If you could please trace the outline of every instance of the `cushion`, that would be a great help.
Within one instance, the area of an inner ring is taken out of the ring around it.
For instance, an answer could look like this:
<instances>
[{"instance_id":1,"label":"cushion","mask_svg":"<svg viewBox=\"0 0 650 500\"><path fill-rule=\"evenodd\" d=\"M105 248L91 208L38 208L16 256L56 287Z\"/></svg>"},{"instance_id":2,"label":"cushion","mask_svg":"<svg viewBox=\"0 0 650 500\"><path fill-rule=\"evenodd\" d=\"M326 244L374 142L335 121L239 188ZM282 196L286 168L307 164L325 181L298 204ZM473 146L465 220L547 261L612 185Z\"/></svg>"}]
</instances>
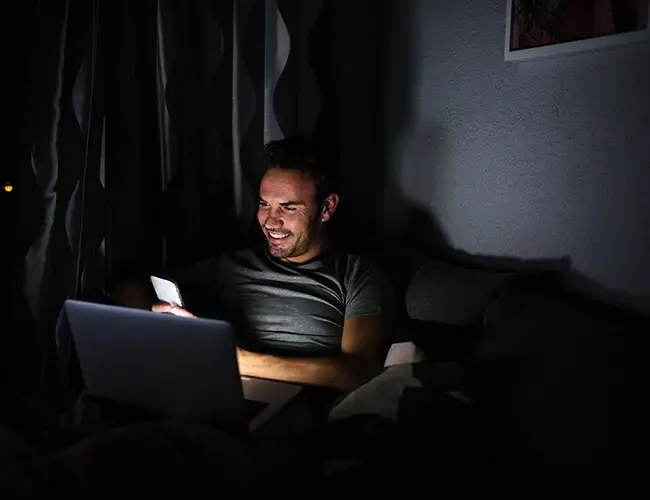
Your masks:
<instances>
[{"instance_id":1,"label":"cushion","mask_svg":"<svg viewBox=\"0 0 650 500\"><path fill-rule=\"evenodd\" d=\"M590 492L576 495L582 498L609 498L608 494L591 496L594 479L603 476L615 481L616 487L630 482L629 463L635 464L640 453L645 453L645 442L638 437L647 431L647 413L642 409L648 369L646 349L640 346L648 330L647 326L638 330L603 313L602 309L589 310L569 301L518 287L509 291L486 312L486 335L480 341L466 366L465 383L470 387L478 422L482 428L477 431L495 450L492 463L484 467L484 477L489 484L486 489L502 492L504 485L511 485L514 472L525 484L544 484L555 490L589 486ZM617 467L626 472L624 477L617 477ZM567 477L553 476L564 469ZM540 498L548 497L546 489Z\"/></svg>"},{"instance_id":2,"label":"cushion","mask_svg":"<svg viewBox=\"0 0 650 500\"><path fill-rule=\"evenodd\" d=\"M424 351L412 342L400 342L392 344L385 359L384 367L387 367L402 364L410 364L423 361L427 358Z\"/></svg>"},{"instance_id":3,"label":"cushion","mask_svg":"<svg viewBox=\"0 0 650 500\"><path fill-rule=\"evenodd\" d=\"M412 279L406 290L406 305L408 316L412 319L455 325L481 325L483 314L488 303L514 275L514 273L486 271L461 267L434 260L428 260Z\"/></svg>"},{"instance_id":4,"label":"cushion","mask_svg":"<svg viewBox=\"0 0 650 500\"><path fill-rule=\"evenodd\" d=\"M406 247L399 247L397 248L383 248L378 251L370 253L364 253L363 256L371 260L382 269L392 284L395 293L398 298L397 303L396 318L398 322L407 316L406 311L405 303L402 299L405 295L406 288L412 279L427 259L422 253L414 249Z\"/></svg>"}]
</instances>

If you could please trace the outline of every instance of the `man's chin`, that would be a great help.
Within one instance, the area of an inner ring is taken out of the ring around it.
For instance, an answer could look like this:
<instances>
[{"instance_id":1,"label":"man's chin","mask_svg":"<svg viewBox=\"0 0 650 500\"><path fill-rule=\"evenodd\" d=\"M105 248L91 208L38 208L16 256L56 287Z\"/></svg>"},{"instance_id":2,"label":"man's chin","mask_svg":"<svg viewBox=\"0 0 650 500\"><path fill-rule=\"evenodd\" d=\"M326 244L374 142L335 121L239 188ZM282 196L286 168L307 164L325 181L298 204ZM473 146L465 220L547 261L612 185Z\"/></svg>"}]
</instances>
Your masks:
<instances>
[{"instance_id":1,"label":"man's chin","mask_svg":"<svg viewBox=\"0 0 650 500\"><path fill-rule=\"evenodd\" d=\"M292 249L280 247L269 243L268 246L269 253L274 257L279 258L283 258L290 257L292 253Z\"/></svg>"}]
</instances>

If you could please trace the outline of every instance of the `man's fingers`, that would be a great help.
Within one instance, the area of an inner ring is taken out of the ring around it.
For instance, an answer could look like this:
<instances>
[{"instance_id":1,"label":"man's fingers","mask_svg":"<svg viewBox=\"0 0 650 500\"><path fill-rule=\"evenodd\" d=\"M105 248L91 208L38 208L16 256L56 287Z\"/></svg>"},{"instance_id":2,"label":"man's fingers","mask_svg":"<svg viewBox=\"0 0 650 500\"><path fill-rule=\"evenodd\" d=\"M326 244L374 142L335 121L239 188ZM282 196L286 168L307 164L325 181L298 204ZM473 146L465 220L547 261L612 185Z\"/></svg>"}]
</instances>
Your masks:
<instances>
[{"instance_id":1,"label":"man's fingers","mask_svg":"<svg viewBox=\"0 0 650 500\"><path fill-rule=\"evenodd\" d=\"M152 311L162 313L170 313L182 317L189 317L193 318L197 316L184 309L180 307L165 303L160 303L162 304L157 304L152 307Z\"/></svg>"},{"instance_id":2,"label":"man's fingers","mask_svg":"<svg viewBox=\"0 0 650 500\"><path fill-rule=\"evenodd\" d=\"M152 307L152 311L157 312L165 313L166 312L171 312L172 306L171 304L163 303L158 303L160 304L156 304Z\"/></svg>"},{"instance_id":3,"label":"man's fingers","mask_svg":"<svg viewBox=\"0 0 650 500\"><path fill-rule=\"evenodd\" d=\"M176 306L171 306L170 311L168 311L177 316L195 318L196 316L184 309Z\"/></svg>"}]
</instances>

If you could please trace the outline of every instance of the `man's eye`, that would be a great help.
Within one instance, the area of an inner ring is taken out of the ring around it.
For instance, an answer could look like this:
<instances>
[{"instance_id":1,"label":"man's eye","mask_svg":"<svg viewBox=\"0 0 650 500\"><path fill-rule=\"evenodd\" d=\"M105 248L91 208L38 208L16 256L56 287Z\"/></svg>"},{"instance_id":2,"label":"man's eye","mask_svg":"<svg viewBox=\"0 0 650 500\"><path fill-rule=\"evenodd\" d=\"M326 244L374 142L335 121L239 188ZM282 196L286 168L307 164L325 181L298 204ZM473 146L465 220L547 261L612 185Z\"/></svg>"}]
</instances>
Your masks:
<instances>
[{"instance_id":1,"label":"man's eye","mask_svg":"<svg viewBox=\"0 0 650 500\"><path fill-rule=\"evenodd\" d=\"M268 208L268 205L266 203L260 202L259 204L259 208Z\"/></svg>"},{"instance_id":2,"label":"man's eye","mask_svg":"<svg viewBox=\"0 0 650 500\"><path fill-rule=\"evenodd\" d=\"M294 207L283 207L285 211L287 211L292 212L296 210L296 208Z\"/></svg>"}]
</instances>

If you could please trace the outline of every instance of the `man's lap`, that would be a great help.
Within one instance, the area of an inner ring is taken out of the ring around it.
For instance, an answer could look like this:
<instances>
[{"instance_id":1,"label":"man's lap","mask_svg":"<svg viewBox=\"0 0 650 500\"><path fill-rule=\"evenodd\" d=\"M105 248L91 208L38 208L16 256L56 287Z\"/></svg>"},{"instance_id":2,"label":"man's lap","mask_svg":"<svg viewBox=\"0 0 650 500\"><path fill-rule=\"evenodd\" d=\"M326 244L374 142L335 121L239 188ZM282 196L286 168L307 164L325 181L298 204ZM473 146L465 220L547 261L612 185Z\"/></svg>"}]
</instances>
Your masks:
<instances>
[{"instance_id":1,"label":"man's lap","mask_svg":"<svg viewBox=\"0 0 650 500\"><path fill-rule=\"evenodd\" d=\"M113 498L129 493L168 498L187 498L229 492L234 497L246 497L256 489L270 485L264 481L269 479L260 464L269 451L250 440L203 426L165 422L152 422L125 426L102 432L52 454L10 469L0 479L0 496L7 498L8 492L24 499L35 493L34 498L62 497L75 499L75 493L88 498ZM278 456L272 456L273 460L268 460L269 465L277 464Z\"/></svg>"},{"instance_id":2,"label":"man's lap","mask_svg":"<svg viewBox=\"0 0 650 500\"><path fill-rule=\"evenodd\" d=\"M230 434L206 425L161 421L138 423L109 403L97 400L82 391L71 410L62 415L57 426L41 436L40 453L16 455L6 461L4 470L0 470L0 498L30 498L29 494L39 491L38 499L66 491L65 497L75 498L72 491L86 491L94 498L135 490L149 496L163 492L165 497L191 497L196 488L215 493L226 491L244 494L263 487L268 491L272 486L291 484L296 475L302 475L311 444L309 434L314 431L308 411L285 415L275 430L267 428L258 435L251 436ZM298 419L303 425L302 432L295 432L296 425Z\"/></svg>"}]
</instances>

